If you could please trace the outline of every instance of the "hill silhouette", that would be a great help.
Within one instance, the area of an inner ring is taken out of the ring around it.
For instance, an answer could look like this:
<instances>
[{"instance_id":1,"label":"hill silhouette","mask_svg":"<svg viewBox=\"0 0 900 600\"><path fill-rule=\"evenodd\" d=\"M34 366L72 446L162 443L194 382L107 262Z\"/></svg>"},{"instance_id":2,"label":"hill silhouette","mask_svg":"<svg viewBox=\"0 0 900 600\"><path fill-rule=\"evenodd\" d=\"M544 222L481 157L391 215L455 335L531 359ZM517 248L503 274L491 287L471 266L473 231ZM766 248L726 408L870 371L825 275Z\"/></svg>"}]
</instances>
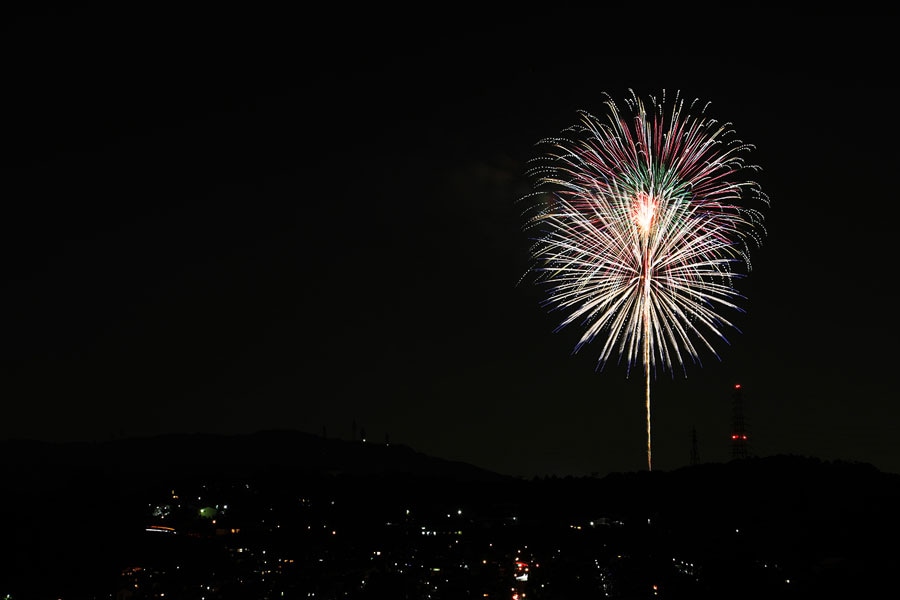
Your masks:
<instances>
[{"instance_id":1,"label":"hill silhouette","mask_svg":"<svg viewBox=\"0 0 900 600\"><path fill-rule=\"evenodd\" d=\"M174 434L96 442L53 443L28 440L0 441L0 485L10 498L18 495L73 494L91 482L102 482L126 494L170 483L269 477L314 485L364 480L398 484L407 483L427 497L429 488L443 495L449 490L478 490L487 485L497 495L503 488L522 505L535 504L539 509L562 506L567 514L676 515L679 520L723 518L821 523L861 522L875 515L891 513L900 499L900 475L882 472L867 463L822 460L812 457L785 455L695 465L671 471L612 473L602 477L544 477L529 481L489 471L467 463L428 456L402 444L378 444L327 438L293 430L268 430L246 435Z\"/></svg>"},{"instance_id":2,"label":"hill silhouette","mask_svg":"<svg viewBox=\"0 0 900 600\"><path fill-rule=\"evenodd\" d=\"M0 443L0 466L16 479L15 475L32 474L37 470L72 470L85 469L124 479L162 477L199 477L232 476L264 470L283 469L301 476L337 475L346 476L411 475L451 481L472 482L505 481L508 477L465 463L427 456L403 444L379 444L328 438L291 430L266 430L247 435L193 434L170 434L95 442L52 443L28 440L10 440ZM44 479L30 484L55 486L62 482Z\"/></svg>"},{"instance_id":3,"label":"hill silhouette","mask_svg":"<svg viewBox=\"0 0 900 600\"><path fill-rule=\"evenodd\" d=\"M738 459L727 463L700 464L671 471L612 473L602 477L550 477L528 480L501 475L469 464L427 456L408 447L329 439L287 429L232 436L200 434L168 435L93 443L50 443L13 439L0 443L0 508L7 517L4 540L13 557L0 563L0 580L34 591L33 598L59 597L65 589L87 591L104 581L110 587L130 557L141 553L141 534L152 520L147 507L178 495L179 503L206 502L206 497L229 497L245 508L244 527L249 528L260 511L295 505L298 498L340 499L346 517L361 532L405 506L437 514L452 506L465 506L473 527L514 517L531 539L553 543L573 527L621 527L617 543L645 565L685 555L705 565L707 581L717 593L738 580L760 582L731 597L748 597L773 591L771 564L787 565L810 594L875 588L900 566L900 553L891 542L900 531L894 512L900 503L900 475L882 472L868 464L792 456Z\"/></svg>"}]
</instances>

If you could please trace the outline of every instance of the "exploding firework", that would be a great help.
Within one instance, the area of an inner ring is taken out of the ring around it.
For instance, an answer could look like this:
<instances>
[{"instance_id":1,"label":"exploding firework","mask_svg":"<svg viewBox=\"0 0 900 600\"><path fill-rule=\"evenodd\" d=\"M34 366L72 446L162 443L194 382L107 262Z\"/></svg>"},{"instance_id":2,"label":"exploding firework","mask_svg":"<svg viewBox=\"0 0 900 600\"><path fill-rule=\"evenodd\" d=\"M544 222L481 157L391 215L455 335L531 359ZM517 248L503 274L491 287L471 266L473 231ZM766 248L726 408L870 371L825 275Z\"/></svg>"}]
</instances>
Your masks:
<instances>
[{"instance_id":1,"label":"exploding firework","mask_svg":"<svg viewBox=\"0 0 900 600\"><path fill-rule=\"evenodd\" d=\"M626 368L626 377L640 360L644 370L648 470L652 469L650 423L650 382L660 368L674 375L678 367L687 376L687 362L701 365L700 356L704 350L719 358L712 342L726 340L725 331L739 329L721 314L728 310L743 312L735 281L750 271L749 251L760 244L765 233L762 210L770 201L748 174L760 169L746 160L753 147L737 139L731 125L705 116L708 105L695 100L686 106L678 93L668 105L664 94L645 103L632 90L624 112L606 95L606 121L582 110L579 123L537 144L544 149L527 170L535 185L525 217L525 229L533 241L531 274L548 292L542 306L566 314L556 331L577 322L585 328L573 352L598 339L600 346L597 370L601 370L615 355Z\"/></svg>"}]
</instances>

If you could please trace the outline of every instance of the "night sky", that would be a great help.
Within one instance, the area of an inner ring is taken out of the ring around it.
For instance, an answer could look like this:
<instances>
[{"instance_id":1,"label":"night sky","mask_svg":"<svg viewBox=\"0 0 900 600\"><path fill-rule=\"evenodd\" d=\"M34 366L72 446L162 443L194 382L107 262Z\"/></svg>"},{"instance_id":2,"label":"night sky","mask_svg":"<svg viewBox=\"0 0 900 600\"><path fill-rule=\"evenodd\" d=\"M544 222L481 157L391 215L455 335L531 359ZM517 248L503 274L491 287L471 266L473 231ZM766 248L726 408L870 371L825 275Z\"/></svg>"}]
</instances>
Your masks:
<instances>
[{"instance_id":1,"label":"night sky","mask_svg":"<svg viewBox=\"0 0 900 600\"><path fill-rule=\"evenodd\" d=\"M553 333L559 317L540 309L541 289L517 283L529 264L518 199L531 188L525 169L539 140L575 123L579 108L603 115L603 92L623 101L631 87L643 97L663 91L711 102L707 114L733 123L739 137L756 146L757 179L772 202L766 213L767 236L740 288L747 297L735 331L685 377L660 374L652 385L653 469L670 470L690 464L692 430L704 463L731 459L732 385L741 383L752 453L867 462L900 473L895 274L898 185L895 18L860 8L813 15L744 7L724 12L676 4L664 11L581 10L554 2L501 10L457 3L399 10L343 4L306 12L151 4L90 3L9 11L2 21L2 310L0 439L94 441L168 433L244 433L283 427L348 440L364 431L369 441L407 444L420 452L518 476L605 474L646 469L643 378L614 364L596 373L597 347L572 354L580 328Z\"/></svg>"}]
</instances>

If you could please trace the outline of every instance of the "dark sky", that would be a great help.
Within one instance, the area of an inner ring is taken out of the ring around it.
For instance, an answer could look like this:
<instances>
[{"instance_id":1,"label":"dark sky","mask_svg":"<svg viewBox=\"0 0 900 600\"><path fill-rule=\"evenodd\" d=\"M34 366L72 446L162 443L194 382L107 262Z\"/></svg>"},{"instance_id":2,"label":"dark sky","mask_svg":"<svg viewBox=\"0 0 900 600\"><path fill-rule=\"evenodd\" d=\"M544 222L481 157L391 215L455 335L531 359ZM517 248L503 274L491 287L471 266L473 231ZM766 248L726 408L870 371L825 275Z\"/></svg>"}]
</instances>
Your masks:
<instances>
[{"instance_id":1,"label":"dark sky","mask_svg":"<svg viewBox=\"0 0 900 600\"><path fill-rule=\"evenodd\" d=\"M430 5L428 9L355 8L349 4L307 12L215 6L186 9L175 4L84 3L9 12L2 21L2 324L0 439L95 440L173 432L244 433L286 427L350 440L355 422L371 441L404 443L421 452L523 477L629 471L646 469L643 380L613 365L595 373L596 348L571 356L579 329L553 334L557 320L538 306L542 291L517 282L529 264L517 199L530 188L524 172L538 140L575 123L579 108L601 114L604 91L621 101L631 88L643 96L671 90L711 103L708 114L733 123L740 138L755 145L760 184L771 199L765 244L754 256L738 332L684 376L661 375L652 383L653 469L669 470L689 464L693 429L702 461L730 459L731 387L740 382L753 452L869 462L884 470L900 473L899 397L892 382L897 354L895 275L898 164L894 16L860 8L813 15L743 7L726 12L675 5L667 12L569 8L565 3L487 11L480 5Z\"/></svg>"}]
</instances>

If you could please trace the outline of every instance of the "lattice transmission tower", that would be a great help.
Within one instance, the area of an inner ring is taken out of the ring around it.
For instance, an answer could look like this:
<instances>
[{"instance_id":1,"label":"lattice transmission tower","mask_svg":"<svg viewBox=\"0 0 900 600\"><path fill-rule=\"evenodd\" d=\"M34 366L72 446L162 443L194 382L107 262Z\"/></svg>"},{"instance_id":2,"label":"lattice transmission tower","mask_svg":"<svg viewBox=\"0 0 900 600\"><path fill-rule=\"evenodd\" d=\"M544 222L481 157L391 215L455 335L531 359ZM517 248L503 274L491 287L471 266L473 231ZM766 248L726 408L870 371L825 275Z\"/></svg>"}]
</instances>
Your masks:
<instances>
[{"instance_id":1,"label":"lattice transmission tower","mask_svg":"<svg viewBox=\"0 0 900 600\"><path fill-rule=\"evenodd\" d=\"M731 438L732 444L732 459L739 459L750 456L750 445L748 428L744 416L744 410L742 388L741 384L735 384L732 393L732 400L733 418Z\"/></svg>"}]
</instances>

